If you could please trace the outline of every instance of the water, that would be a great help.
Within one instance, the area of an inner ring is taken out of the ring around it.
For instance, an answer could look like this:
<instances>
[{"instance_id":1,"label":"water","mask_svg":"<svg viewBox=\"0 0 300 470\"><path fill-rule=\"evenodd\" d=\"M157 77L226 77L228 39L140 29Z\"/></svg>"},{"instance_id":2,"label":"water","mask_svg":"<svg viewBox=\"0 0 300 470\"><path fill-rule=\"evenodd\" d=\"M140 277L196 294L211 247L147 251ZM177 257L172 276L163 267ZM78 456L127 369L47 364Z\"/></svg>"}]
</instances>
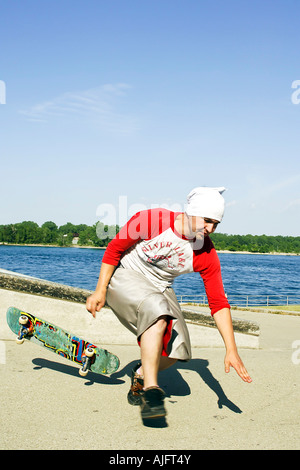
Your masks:
<instances>
[{"instance_id":1,"label":"water","mask_svg":"<svg viewBox=\"0 0 300 470\"><path fill-rule=\"evenodd\" d=\"M94 290L96 286L104 250L80 248L33 247L23 246L8 246L0 245L0 268L9 270L63 284ZM224 287L230 302L233 297L238 295L269 296L281 295L290 297L292 303L300 303L300 256L235 254L231 253L220 253L219 257L221 262ZM203 283L198 272L181 276L175 280L174 285L175 292L179 295L205 295Z\"/></svg>"}]
</instances>

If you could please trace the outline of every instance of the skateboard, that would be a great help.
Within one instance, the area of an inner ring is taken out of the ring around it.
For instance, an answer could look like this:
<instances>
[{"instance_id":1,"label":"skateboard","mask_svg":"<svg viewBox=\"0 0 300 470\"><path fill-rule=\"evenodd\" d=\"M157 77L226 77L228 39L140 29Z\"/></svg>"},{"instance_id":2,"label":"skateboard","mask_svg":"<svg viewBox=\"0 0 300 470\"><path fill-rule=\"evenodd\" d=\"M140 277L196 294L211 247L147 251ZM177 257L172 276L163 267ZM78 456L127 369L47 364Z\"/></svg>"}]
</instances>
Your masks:
<instances>
[{"instance_id":1,"label":"skateboard","mask_svg":"<svg viewBox=\"0 0 300 470\"><path fill-rule=\"evenodd\" d=\"M16 342L21 345L26 339L56 353L80 365L79 374L85 377L90 369L93 373L103 374L110 374L116 371L119 366L119 358L106 350L98 347L91 343L82 339L47 321L13 307L7 309L7 323L11 330L17 335Z\"/></svg>"}]
</instances>

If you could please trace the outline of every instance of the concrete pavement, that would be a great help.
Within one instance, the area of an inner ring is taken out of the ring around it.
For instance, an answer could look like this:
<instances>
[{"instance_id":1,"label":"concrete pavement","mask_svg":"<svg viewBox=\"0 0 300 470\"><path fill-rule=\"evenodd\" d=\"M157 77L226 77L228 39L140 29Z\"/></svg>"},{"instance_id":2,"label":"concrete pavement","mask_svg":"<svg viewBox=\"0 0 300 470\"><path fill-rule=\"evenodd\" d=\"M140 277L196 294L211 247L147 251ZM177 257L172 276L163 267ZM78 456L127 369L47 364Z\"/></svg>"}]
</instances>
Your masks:
<instances>
[{"instance_id":1,"label":"concrete pavement","mask_svg":"<svg viewBox=\"0 0 300 470\"><path fill-rule=\"evenodd\" d=\"M0 289L0 418L1 424L0 449L81 449L120 450L158 450L245 449L299 449L300 324L300 316L233 311L233 316L259 325L259 337L255 336L256 343L248 342L250 335L238 333L240 354L253 380L251 384L243 383L233 369L228 375L223 371L224 349L215 329L193 323L189 324L193 347L193 359L188 363L178 365L160 374L160 384L167 393L166 406L168 414L164 421L142 422L139 408L128 405L126 397L130 382L131 367L139 357L139 350L134 337L119 324L109 309L104 309L95 321L86 311L83 304L4 289ZM15 306L36 314L105 347L122 359L119 371L110 377L90 374L85 378L78 376L78 368L69 361L28 342L18 347L6 324L5 314L8 306Z\"/></svg>"}]
</instances>

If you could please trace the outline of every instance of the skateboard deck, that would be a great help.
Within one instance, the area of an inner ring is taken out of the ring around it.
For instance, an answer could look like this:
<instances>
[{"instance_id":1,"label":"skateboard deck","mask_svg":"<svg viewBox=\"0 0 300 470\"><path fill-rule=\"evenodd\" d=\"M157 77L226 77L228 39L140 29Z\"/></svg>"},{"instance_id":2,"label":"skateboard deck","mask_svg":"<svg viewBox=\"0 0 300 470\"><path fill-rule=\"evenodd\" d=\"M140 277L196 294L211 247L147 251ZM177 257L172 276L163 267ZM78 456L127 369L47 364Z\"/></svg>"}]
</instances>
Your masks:
<instances>
[{"instance_id":1,"label":"skateboard deck","mask_svg":"<svg viewBox=\"0 0 300 470\"><path fill-rule=\"evenodd\" d=\"M16 342L21 345L26 339L56 353L80 365L79 374L83 376L87 375L89 370L95 373L102 374L110 374L116 371L119 366L119 358L105 349L100 348L93 344L80 338L49 322L33 315L22 311L14 307L10 307L7 311L7 323L11 330L17 335Z\"/></svg>"}]
</instances>

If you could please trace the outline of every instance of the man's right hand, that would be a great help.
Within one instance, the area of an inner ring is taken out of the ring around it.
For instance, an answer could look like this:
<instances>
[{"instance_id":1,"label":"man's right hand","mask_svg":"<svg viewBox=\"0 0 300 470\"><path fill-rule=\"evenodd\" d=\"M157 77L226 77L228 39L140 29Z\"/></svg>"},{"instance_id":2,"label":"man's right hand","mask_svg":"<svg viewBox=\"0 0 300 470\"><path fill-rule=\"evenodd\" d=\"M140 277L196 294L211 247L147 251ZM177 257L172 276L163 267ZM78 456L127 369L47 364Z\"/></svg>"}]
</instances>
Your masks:
<instances>
[{"instance_id":1,"label":"man's right hand","mask_svg":"<svg viewBox=\"0 0 300 470\"><path fill-rule=\"evenodd\" d=\"M100 311L102 307L104 307L106 299L106 290L105 293L101 293L103 292L98 293L95 291L92 295L87 298L86 303L86 309L91 313L94 318L96 318L96 312Z\"/></svg>"},{"instance_id":2,"label":"man's right hand","mask_svg":"<svg viewBox=\"0 0 300 470\"><path fill-rule=\"evenodd\" d=\"M96 315L96 312L100 312L101 308L105 306L106 300L107 287L108 287L110 280L116 268L115 266L104 263L102 263L98 281L95 291L91 296L87 298L86 305L86 309L92 314L95 319Z\"/></svg>"}]
</instances>

